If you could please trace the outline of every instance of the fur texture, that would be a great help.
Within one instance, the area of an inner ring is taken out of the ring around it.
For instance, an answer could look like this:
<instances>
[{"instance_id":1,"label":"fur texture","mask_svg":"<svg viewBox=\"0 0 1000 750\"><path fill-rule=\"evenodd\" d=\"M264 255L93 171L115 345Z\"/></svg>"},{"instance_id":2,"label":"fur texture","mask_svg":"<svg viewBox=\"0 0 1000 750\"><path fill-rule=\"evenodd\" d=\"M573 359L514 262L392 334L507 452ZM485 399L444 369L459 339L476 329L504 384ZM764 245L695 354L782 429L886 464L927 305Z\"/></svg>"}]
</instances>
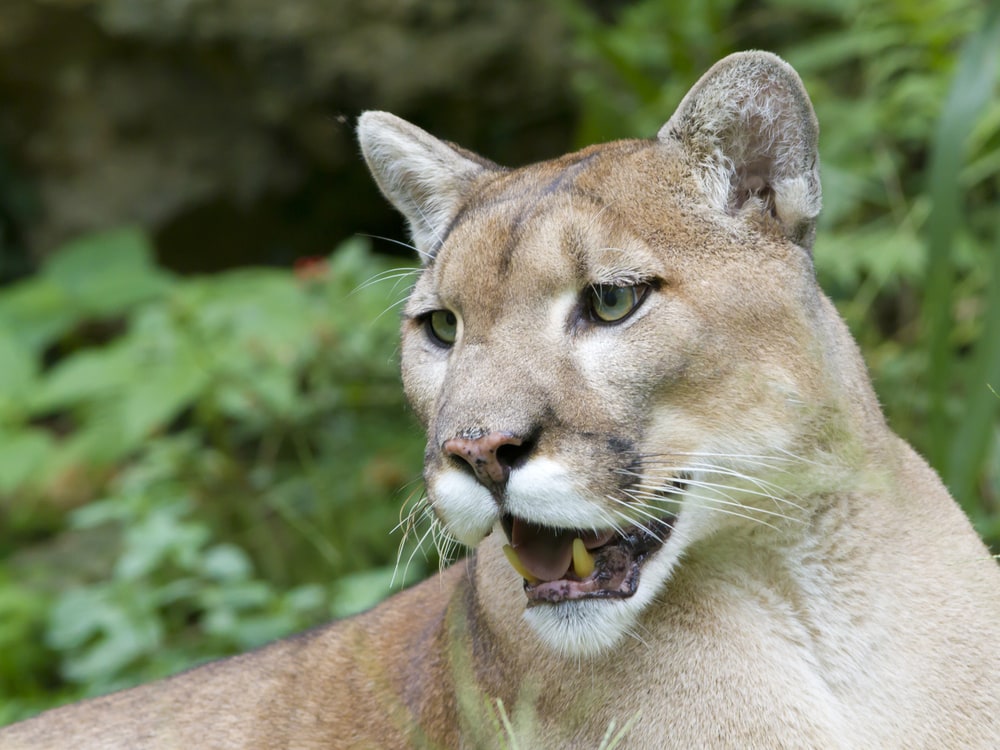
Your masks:
<instances>
[{"instance_id":1,"label":"fur texture","mask_svg":"<svg viewBox=\"0 0 1000 750\"><path fill-rule=\"evenodd\" d=\"M816 119L796 73L772 54L731 55L708 71L653 140L604 144L540 164L509 171L434 138L388 113L365 113L358 126L361 146L379 186L407 219L424 266L403 314L403 379L408 398L428 430L425 470L428 508L444 532L477 549L470 558L361 616L151 685L51 712L0 734L0 747L427 748L496 747L512 732L522 747L593 748L622 731L621 748L988 748L1000 735L1000 572L935 474L884 422L857 347L813 276L811 248L820 201ZM591 542L597 573L564 573L534 576L575 537ZM634 591L623 597L592 577L622 575L612 562L639 572ZM501 548L510 542L528 574L515 571Z\"/></svg>"}]
</instances>

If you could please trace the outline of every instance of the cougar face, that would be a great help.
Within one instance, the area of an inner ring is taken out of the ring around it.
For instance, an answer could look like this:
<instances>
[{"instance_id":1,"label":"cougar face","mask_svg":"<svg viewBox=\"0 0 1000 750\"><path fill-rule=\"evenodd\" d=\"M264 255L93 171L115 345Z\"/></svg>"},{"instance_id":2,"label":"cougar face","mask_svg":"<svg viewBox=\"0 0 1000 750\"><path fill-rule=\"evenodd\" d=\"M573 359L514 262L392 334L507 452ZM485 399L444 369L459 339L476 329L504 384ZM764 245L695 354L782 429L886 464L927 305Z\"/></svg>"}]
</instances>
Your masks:
<instances>
[{"instance_id":1,"label":"cougar face","mask_svg":"<svg viewBox=\"0 0 1000 750\"><path fill-rule=\"evenodd\" d=\"M692 204L692 176L679 151L659 142L626 142L512 172L490 170L482 175L462 210L441 233L406 306L402 366L406 393L429 431L424 474L431 507L449 533L470 547L492 532L504 537L507 557L524 581L526 620L550 645L566 653L596 653L619 640L657 593L686 545L734 516L785 514L763 507L759 485L740 488L740 462L785 450L790 439L788 412L802 387L780 362L803 339L804 323L788 309L810 275L807 252L754 241ZM662 187L636 195L627 177L646 172L664 177ZM733 304L748 288L760 288L759 305ZM705 469L729 474L725 487L713 487ZM749 254L758 256L753 273L742 270ZM723 241L705 241L704 233L721 231Z\"/></svg>"}]
</instances>

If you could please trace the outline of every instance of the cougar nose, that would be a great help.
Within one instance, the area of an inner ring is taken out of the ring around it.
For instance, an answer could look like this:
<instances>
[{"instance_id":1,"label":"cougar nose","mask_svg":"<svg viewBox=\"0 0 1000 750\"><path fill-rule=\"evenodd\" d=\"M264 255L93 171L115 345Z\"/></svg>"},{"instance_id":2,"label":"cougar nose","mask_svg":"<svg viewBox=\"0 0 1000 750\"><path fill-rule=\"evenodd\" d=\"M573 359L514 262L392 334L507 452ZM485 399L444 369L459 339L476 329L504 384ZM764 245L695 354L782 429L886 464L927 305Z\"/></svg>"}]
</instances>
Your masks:
<instances>
[{"instance_id":1,"label":"cougar nose","mask_svg":"<svg viewBox=\"0 0 1000 750\"><path fill-rule=\"evenodd\" d=\"M507 432L493 432L478 438L452 438L444 443L443 450L446 454L454 456L467 462L480 482L488 487L503 486L506 482L513 467L530 449L525 440Z\"/></svg>"}]
</instances>

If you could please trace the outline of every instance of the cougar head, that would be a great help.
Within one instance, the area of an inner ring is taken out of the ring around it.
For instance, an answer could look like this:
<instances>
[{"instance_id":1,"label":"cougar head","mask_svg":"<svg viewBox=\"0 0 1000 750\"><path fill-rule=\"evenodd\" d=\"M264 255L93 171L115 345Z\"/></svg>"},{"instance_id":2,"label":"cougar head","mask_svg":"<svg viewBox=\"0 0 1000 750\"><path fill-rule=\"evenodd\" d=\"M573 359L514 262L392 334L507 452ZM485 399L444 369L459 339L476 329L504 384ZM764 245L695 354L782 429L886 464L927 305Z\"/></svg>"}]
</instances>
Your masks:
<instances>
[{"instance_id":1,"label":"cougar head","mask_svg":"<svg viewBox=\"0 0 1000 750\"><path fill-rule=\"evenodd\" d=\"M565 654L592 655L616 645L667 583L687 547L726 528L747 533L783 523L795 512L766 476L816 433L817 414L830 399L831 366L819 334L826 308L815 285L810 249L820 203L816 120L798 75L770 53L743 53L722 60L700 80L654 139L615 142L519 169L508 170L438 139L388 113L367 112L358 124L362 150L382 191L407 219L423 267L402 315L402 370L406 394L426 428L425 478L430 505L448 533L472 548L490 533L504 535L512 575L523 578L525 618L545 642Z\"/></svg>"}]
</instances>

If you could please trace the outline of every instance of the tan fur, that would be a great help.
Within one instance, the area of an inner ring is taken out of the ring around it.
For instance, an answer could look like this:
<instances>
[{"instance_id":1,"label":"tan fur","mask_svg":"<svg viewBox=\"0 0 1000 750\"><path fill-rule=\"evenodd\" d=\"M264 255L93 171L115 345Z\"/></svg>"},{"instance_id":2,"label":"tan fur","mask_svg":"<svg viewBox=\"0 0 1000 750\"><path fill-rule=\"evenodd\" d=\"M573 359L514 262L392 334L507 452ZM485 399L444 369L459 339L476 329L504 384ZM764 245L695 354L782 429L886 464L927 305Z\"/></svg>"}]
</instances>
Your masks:
<instances>
[{"instance_id":1,"label":"tan fur","mask_svg":"<svg viewBox=\"0 0 1000 750\"><path fill-rule=\"evenodd\" d=\"M1000 733L1000 580L997 566L932 470L885 425L863 363L843 323L815 283L810 251L820 201L815 118L796 74L772 54L746 53L725 58L698 83L655 140L611 143L518 170L503 170L385 113L367 113L359 125L362 148L383 191L407 217L425 266L403 317L403 375L408 397L429 431L425 472L429 504L446 532L478 547L471 558L363 615L153 684L54 711L0 733L0 748L293 748L497 747L513 741L530 748L594 748L623 728L622 748L994 748ZM523 583L502 555L501 513L560 528L623 527L649 518L636 509L645 496L647 513L670 511L673 529L643 566L637 593L623 600L566 601L527 609ZM483 487L447 441L500 433L517 436L531 449L501 489ZM616 325L599 325L580 312L591 284L652 285L634 313ZM427 335L427 315L449 309L458 321L455 345L443 347ZM638 495L641 484L668 488L684 480L683 494Z\"/></svg>"}]
</instances>

